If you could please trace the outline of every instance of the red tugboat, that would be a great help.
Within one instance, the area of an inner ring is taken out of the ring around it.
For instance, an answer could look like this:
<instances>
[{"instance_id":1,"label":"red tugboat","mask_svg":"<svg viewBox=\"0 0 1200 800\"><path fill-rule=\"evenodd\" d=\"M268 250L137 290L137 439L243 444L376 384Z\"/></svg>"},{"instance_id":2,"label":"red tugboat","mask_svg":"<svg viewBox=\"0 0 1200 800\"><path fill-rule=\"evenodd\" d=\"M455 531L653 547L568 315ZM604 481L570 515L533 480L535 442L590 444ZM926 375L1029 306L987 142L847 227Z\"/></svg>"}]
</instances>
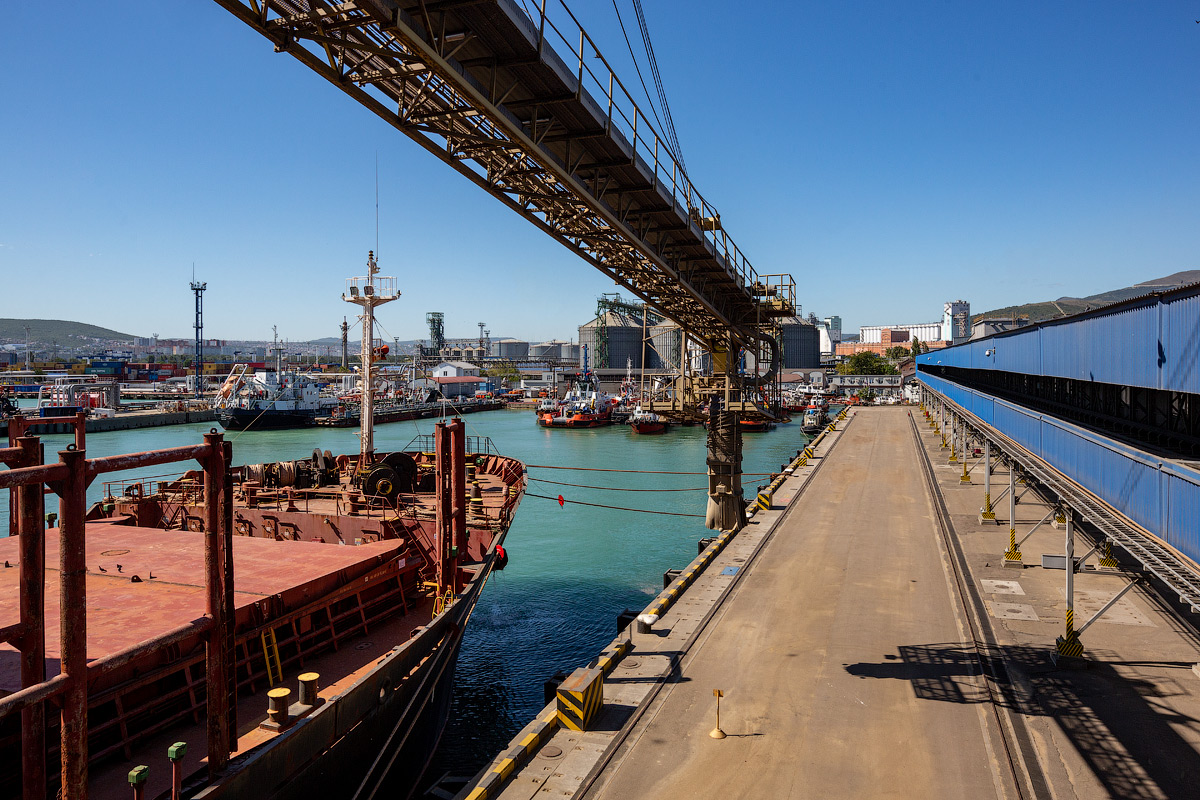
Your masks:
<instances>
[{"instance_id":1,"label":"red tugboat","mask_svg":"<svg viewBox=\"0 0 1200 800\"><path fill-rule=\"evenodd\" d=\"M632 432L636 434L648 435L665 433L669 428L667 420L660 415L644 411L639 404L630 418L629 423Z\"/></svg>"},{"instance_id":2,"label":"red tugboat","mask_svg":"<svg viewBox=\"0 0 1200 800\"><path fill-rule=\"evenodd\" d=\"M608 396L597 390L594 378L590 372L580 375L565 397L562 403L552 410L538 411L537 422L539 426L550 428L592 428L606 426L613 424L612 412L614 403Z\"/></svg>"},{"instance_id":3,"label":"red tugboat","mask_svg":"<svg viewBox=\"0 0 1200 800\"><path fill-rule=\"evenodd\" d=\"M496 453L489 440L467 437L461 419L445 422L401 452L375 452L366 393L359 454L335 456L323 451L298 460L233 467L231 445L214 431L201 445L87 460L80 421L76 447L42 467L37 437L19 437L0 456L12 469L0 472L0 488L12 488L14 536L0 539L0 559L21 567L0 571L0 751L11 768L0 775L1 796L127 797L134 765L151 765L137 786L150 798L169 792L178 776L184 798L339 798L411 795L419 783L448 718L455 662L465 626L491 572L507 562L501 546L525 487L524 465ZM373 386L370 352L373 308L396 297L393 279L380 277L372 254L367 276L351 279L347 300L363 305L364 387ZM174 478L106 483L105 499L85 510L85 487L101 473L195 459L204 467ZM44 486L61 494L59 528L44 529Z\"/></svg>"}]
</instances>

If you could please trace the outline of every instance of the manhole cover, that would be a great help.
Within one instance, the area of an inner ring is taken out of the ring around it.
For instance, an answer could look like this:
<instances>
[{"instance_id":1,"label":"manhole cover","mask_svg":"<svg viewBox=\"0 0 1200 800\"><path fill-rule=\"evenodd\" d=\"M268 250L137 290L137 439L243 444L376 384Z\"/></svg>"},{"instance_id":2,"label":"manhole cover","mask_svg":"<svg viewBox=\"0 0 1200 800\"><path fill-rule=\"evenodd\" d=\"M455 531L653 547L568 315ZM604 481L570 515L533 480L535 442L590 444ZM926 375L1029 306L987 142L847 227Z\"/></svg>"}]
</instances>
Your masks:
<instances>
[{"instance_id":1,"label":"manhole cover","mask_svg":"<svg viewBox=\"0 0 1200 800\"><path fill-rule=\"evenodd\" d=\"M562 749L557 746L552 745L548 745L539 752L540 755L546 758L555 758L560 757L563 753Z\"/></svg>"},{"instance_id":2,"label":"manhole cover","mask_svg":"<svg viewBox=\"0 0 1200 800\"><path fill-rule=\"evenodd\" d=\"M102 551L101 555L106 557L111 556L117 556L126 554L131 551L127 549L113 549L111 550Z\"/></svg>"},{"instance_id":3,"label":"manhole cover","mask_svg":"<svg viewBox=\"0 0 1200 800\"><path fill-rule=\"evenodd\" d=\"M622 667L628 669L632 669L638 667L640 664L640 662L636 660L627 660L622 663Z\"/></svg>"},{"instance_id":4,"label":"manhole cover","mask_svg":"<svg viewBox=\"0 0 1200 800\"><path fill-rule=\"evenodd\" d=\"M374 646L373 642L367 641L355 645L355 649L360 651L372 648Z\"/></svg>"}]
</instances>

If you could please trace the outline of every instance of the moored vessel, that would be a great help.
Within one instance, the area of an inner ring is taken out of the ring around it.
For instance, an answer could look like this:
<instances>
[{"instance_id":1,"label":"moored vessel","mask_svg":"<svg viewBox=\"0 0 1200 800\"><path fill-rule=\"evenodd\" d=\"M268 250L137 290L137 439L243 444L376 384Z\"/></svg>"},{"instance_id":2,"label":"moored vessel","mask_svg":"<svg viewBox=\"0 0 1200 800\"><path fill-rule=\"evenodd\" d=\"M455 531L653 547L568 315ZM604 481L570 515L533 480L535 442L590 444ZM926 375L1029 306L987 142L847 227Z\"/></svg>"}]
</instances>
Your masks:
<instances>
[{"instance_id":1,"label":"moored vessel","mask_svg":"<svg viewBox=\"0 0 1200 800\"><path fill-rule=\"evenodd\" d=\"M577 378L562 402L550 410L538 409L537 422L539 426L550 428L594 428L613 424L613 412L614 400L598 390L595 379L590 373L585 373Z\"/></svg>"},{"instance_id":2,"label":"moored vessel","mask_svg":"<svg viewBox=\"0 0 1200 800\"><path fill-rule=\"evenodd\" d=\"M489 440L466 436L462 420L443 422L401 451L376 452L367 414L357 455L319 451L292 461L233 466L231 446L215 430L198 446L89 460L78 450L65 452L14 492L18 535L0 540L0 556L23 567L0 572L7 589L0 604L1 649L22 657L0 660L0 749L8 764L26 764L24 775L10 769L0 780L3 793L47 796L46 764L61 759L62 797L126 795L131 764L155 764L143 788L150 797L170 788L163 741L175 741L185 798L265 798L407 796L415 789L441 735L449 710L455 661L465 625L489 575L508 561L501 544L525 490L524 465L497 453ZM90 476L124 468L194 459L204 467L173 478L116 481L106 484L105 498L84 512L83 495ZM364 343L369 341L374 306L397 296L370 257L367 277L352 279L351 297L364 297ZM42 531L42 477L74 486L57 529ZM46 580L63 582L62 592L46 591L44 617L26 598ZM62 621L61 637L46 636L42 653L28 633ZM20 454L38 453L36 442L21 441ZM61 663L62 675L47 676L44 664ZM363 383L373 382L368 358Z\"/></svg>"}]
</instances>

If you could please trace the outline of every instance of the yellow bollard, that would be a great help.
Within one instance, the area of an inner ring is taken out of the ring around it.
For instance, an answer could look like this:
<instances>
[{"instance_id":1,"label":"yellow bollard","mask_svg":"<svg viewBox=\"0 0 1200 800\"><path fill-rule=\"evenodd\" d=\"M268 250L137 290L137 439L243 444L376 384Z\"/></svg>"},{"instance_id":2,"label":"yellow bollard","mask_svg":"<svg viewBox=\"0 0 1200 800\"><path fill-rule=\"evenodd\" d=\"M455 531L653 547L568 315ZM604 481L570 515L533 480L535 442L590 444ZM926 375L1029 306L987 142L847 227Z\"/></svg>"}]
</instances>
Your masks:
<instances>
[{"instance_id":1,"label":"yellow bollard","mask_svg":"<svg viewBox=\"0 0 1200 800\"><path fill-rule=\"evenodd\" d=\"M722 690L718 689L714 689L713 692L716 699L716 725L709 735L712 739L722 739L726 738L726 735L720 727L719 712L719 701L723 694Z\"/></svg>"}]
</instances>

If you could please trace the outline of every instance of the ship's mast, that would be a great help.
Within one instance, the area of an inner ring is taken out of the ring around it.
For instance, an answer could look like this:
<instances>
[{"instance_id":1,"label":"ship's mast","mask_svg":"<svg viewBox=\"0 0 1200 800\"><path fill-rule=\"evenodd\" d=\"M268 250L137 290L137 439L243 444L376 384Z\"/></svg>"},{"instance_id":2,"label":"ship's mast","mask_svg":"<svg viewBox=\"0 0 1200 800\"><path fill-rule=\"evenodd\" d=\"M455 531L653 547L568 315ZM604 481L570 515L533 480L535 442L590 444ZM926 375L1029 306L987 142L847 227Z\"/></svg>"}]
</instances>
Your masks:
<instances>
[{"instance_id":1,"label":"ship's mast","mask_svg":"<svg viewBox=\"0 0 1200 800\"><path fill-rule=\"evenodd\" d=\"M373 251L368 251L368 276L347 278L347 292L342 295L343 300L362 306L361 381L360 450L359 469L365 469L371 462L373 455L373 398L374 386L373 353L373 323L374 307L399 298L399 292L395 288L395 278L378 276L379 269Z\"/></svg>"}]
</instances>

